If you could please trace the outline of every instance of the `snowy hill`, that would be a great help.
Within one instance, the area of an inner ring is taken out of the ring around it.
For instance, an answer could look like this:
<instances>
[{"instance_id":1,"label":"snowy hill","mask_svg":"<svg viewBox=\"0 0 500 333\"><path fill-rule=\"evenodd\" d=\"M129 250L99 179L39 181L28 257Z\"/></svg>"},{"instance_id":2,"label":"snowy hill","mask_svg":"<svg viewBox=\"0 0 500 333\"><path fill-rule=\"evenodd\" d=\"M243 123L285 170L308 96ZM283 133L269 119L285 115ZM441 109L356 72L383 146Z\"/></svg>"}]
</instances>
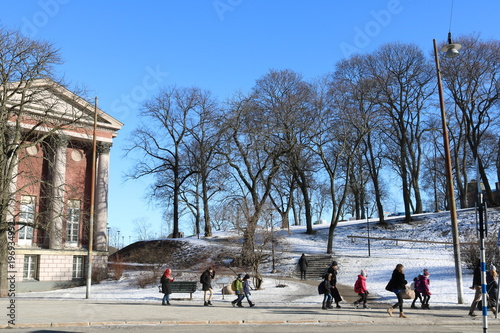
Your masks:
<instances>
[{"instance_id":1,"label":"snowy hill","mask_svg":"<svg viewBox=\"0 0 500 333\"><path fill-rule=\"evenodd\" d=\"M353 285L361 269L366 269L368 274L367 285L375 302L394 301L394 295L383 289L387 283L396 264L401 263L405 266L406 279L410 281L425 268L429 269L432 295L431 306L457 304L457 288L452 245L440 243L428 243L387 240L372 240L370 244L371 257L368 257L368 247L366 239L349 238L348 236L367 236L367 221L357 221L341 222L335 230L333 258L339 262L338 283L347 286ZM268 259L260 269L265 279L264 284L265 292L256 291L252 294L256 301L261 302L292 301L289 296L294 295L293 302L315 303L320 301L313 283L306 287L295 279L298 259L302 253L311 254L325 254L329 224L314 225L315 234L306 236L304 226L294 226L287 230L279 230L275 232L281 243L275 254L275 267L277 272L271 274L272 261ZM452 242L449 212L415 215L412 223L404 223L397 217L388 219L388 226L382 227L378 225L376 220L370 221L370 237L438 242ZM157 301L160 296L155 285L145 289L139 289L129 282L134 276L134 272L129 272L119 281L105 281L98 285L93 286L93 294L100 299L131 299L147 301ZM223 260L224 252L233 253L242 245L237 232L216 232L214 236L207 239L185 238L179 241L186 242L193 249L205 248L205 251L217 253L218 260ZM476 219L475 210L458 210L460 242L468 242L476 233ZM20 297L81 297L86 287L38 293L23 293ZM463 266L463 288L465 304L472 301L473 292L468 288L472 281L472 272ZM499 225L500 213L499 209L489 209L489 232L491 237L496 237ZM191 273L187 269L173 274L184 280L198 280L199 272L204 268L202 261ZM218 288L229 283L232 276L217 275L215 288L221 297ZM286 284L287 288L275 288L279 284ZM200 291L196 297L203 297Z\"/></svg>"}]
</instances>

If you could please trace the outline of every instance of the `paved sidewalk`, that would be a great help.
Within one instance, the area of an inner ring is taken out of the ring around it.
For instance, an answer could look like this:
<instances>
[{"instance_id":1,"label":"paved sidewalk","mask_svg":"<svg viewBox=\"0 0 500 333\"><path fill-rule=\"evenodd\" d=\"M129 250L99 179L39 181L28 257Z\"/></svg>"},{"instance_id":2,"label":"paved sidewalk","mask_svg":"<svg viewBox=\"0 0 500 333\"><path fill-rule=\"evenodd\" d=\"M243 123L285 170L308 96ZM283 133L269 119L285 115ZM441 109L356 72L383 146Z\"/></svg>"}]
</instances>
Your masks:
<instances>
[{"instance_id":1,"label":"paved sidewalk","mask_svg":"<svg viewBox=\"0 0 500 333\"><path fill-rule=\"evenodd\" d=\"M130 325L232 325L255 324L269 325L278 324L331 325L347 324L352 325L385 326L390 325L399 326L404 325L410 327L443 325L464 327L466 331L482 331L482 316L473 318L467 315L469 304L440 307L433 307L429 310L411 309L409 300L405 301L405 313L410 318L404 319L398 317L398 310L394 311L394 316L390 317L386 311L390 304L370 303L370 309L355 309L352 303L355 299L350 286L338 285L339 289L346 302L341 304L341 309L321 310L321 296L318 295L318 303L291 302L285 306L271 302L259 302L256 307L233 308L230 301L235 297L228 297L224 300L214 299L212 307L206 307L198 300L175 300L175 294L173 294L172 306L161 306L160 298L149 301L130 300L126 301L110 301L79 299L56 299L21 297L15 299L14 308L7 298L0 299L0 308L5 310L0 323L0 328L25 328L88 327ZM487 321L491 332L500 332L500 319L495 319L491 313ZM301 282L315 287L318 281L303 281Z\"/></svg>"},{"instance_id":2,"label":"paved sidewalk","mask_svg":"<svg viewBox=\"0 0 500 333\"><path fill-rule=\"evenodd\" d=\"M471 318L468 314L467 305L455 306L443 308L435 307L430 310L412 309L405 309L405 313L410 317L406 319L398 318L396 310L392 318L387 313L387 306L383 304L374 304L372 309L356 309L350 304L346 304L340 309L321 310L320 305L277 307L270 305L257 306L253 308L233 308L228 300L214 301L214 307L205 307L197 302L189 301L172 301L172 306L161 306L158 301L150 302L139 302L135 301L118 303L89 300L58 300L18 298L15 304L15 325L10 326L20 328L34 328L111 325L166 325L173 324L180 325L239 324L308 324L331 323L349 323L363 325L387 325L393 323L399 325L404 323L411 326L422 325L460 325L472 327L476 330L482 328L482 317ZM500 331L500 320L496 319L490 313L488 326L496 331ZM8 314L9 299L0 299L0 306ZM8 320L4 319L0 326L6 329Z\"/></svg>"}]
</instances>

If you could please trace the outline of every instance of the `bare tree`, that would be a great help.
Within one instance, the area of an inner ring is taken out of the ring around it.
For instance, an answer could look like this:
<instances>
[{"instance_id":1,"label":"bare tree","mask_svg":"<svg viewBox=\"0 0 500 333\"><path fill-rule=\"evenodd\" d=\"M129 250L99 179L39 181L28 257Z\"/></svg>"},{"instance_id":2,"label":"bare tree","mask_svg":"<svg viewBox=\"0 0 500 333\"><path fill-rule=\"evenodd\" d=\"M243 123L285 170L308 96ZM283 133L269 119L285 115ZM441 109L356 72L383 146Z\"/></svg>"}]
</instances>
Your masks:
<instances>
[{"instance_id":1,"label":"bare tree","mask_svg":"<svg viewBox=\"0 0 500 333\"><path fill-rule=\"evenodd\" d=\"M463 36L457 40L464 46L460 56L452 59L442 59L442 70L444 83L451 95L452 100L460 112L458 116L463 123L466 134L465 138L472 153L473 160L477 163L481 179L485 187L486 196L490 204L497 205L493 196L486 170L485 160L491 157L484 156L486 151L481 149L490 131L498 131L500 91L500 41L495 40L485 41L480 40L478 36ZM453 137L459 133L452 133Z\"/></svg>"},{"instance_id":2,"label":"bare tree","mask_svg":"<svg viewBox=\"0 0 500 333\"><path fill-rule=\"evenodd\" d=\"M16 230L31 230L35 229L50 230L49 212L39 212L30 225L23 224L16 212L20 209L16 203L16 197L31 190L33 187L40 186L45 197L39 199L50 203L54 196L62 195L63 187L51 188L50 183L38 176L30 164L36 158L44 159L44 163L54 163L54 155L48 140L60 139L64 140L63 130L74 130L75 126L86 127L79 124L83 117L88 121L89 117L76 108L68 105L63 106L60 99L54 98L52 92L64 85L54 79L54 66L61 63L59 52L51 43L32 40L23 36L18 32L0 27L0 186L0 298L7 295L7 273L9 266L13 265L13 257L8 255L14 250ZM62 214L59 207L51 203L48 208L54 212L53 216ZM27 151L42 148L43 153L34 157ZM19 222L24 225L18 227Z\"/></svg>"},{"instance_id":3,"label":"bare tree","mask_svg":"<svg viewBox=\"0 0 500 333\"><path fill-rule=\"evenodd\" d=\"M248 97L240 96L231 100L224 125L223 138L220 153L224 155L233 171L233 178L240 191L239 203L245 204L244 210L247 215L246 226L244 230L243 239L242 257L245 264L252 264L255 260L255 233L258 223L271 190L272 182L279 169L279 159L284 155L284 149L280 140L275 137L279 134L279 127L273 120L275 119L268 109L259 108L252 96Z\"/></svg>"},{"instance_id":4,"label":"bare tree","mask_svg":"<svg viewBox=\"0 0 500 333\"><path fill-rule=\"evenodd\" d=\"M136 240L139 241L150 240L152 237L152 225L147 217L139 217L141 218L137 218L132 221L134 226L134 233L136 237Z\"/></svg>"},{"instance_id":5,"label":"bare tree","mask_svg":"<svg viewBox=\"0 0 500 333\"><path fill-rule=\"evenodd\" d=\"M412 189L415 202L413 212L422 212L422 202L419 184L422 152L422 139L426 129L422 127L421 119L423 115L422 111L428 106L428 100L432 93L432 88L431 84L434 77L429 61L424 57L423 53L416 45L396 43L383 46L370 56L367 63L370 75L379 89L377 97L378 108L384 117L386 126L384 130L387 135L387 145L392 144L394 153L389 155L396 171L400 173L405 210L405 219L410 222L413 204L411 199Z\"/></svg>"},{"instance_id":6,"label":"bare tree","mask_svg":"<svg viewBox=\"0 0 500 333\"><path fill-rule=\"evenodd\" d=\"M190 143L192 132L191 130L195 123L191 120L196 114L196 110L201 106L200 97L201 91L197 88L183 88L171 87L161 91L157 96L145 103L141 114L146 120L133 133L127 152L138 151L140 154L132 171L129 176L135 179L150 175L155 176L155 182L152 186L152 196L157 200L163 200L167 197L172 198L173 222L173 238L180 238L179 221L181 213L180 200L182 184L197 171L193 167L190 160L188 147Z\"/></svg>"}]
</instances>

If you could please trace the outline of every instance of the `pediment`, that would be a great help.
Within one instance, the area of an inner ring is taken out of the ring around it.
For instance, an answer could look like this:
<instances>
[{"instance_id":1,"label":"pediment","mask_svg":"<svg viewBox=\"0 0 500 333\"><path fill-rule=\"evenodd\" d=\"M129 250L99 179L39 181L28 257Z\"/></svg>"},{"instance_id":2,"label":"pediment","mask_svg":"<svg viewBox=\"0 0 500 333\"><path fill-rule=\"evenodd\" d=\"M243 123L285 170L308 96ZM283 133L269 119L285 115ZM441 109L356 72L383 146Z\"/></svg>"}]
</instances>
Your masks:
<instances>
[{"instance_id":1,"label":"pediment","mask_svg":"<svg viewBox=\"0 0 500 333\"><path fill-rule=\"evenodd\" d=\"M21 106L21 101L24 101L23 105L24 111L32 118L49 117L54 120L58 119L77 120L78 127L85 128L93 127L96 107L92 104L63 86L51 80L45 79L31 81L27 90L17 83L11 84L11 92L16 88L17 92L9 98L8 104L17 108ZM99 130L115 133L111 136L116 136L116 133L124 124L106 113L97 107L97 126Z\"/></svg>"}]
</instances>

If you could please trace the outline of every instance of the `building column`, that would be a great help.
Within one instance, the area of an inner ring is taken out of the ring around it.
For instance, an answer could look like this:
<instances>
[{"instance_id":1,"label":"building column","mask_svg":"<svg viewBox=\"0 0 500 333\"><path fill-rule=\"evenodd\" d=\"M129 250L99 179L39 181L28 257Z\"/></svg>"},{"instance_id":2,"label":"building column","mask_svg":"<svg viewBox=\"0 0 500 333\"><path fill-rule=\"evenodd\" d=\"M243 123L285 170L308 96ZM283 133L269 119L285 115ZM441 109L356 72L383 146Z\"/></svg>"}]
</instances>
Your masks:
<instances>
[{"instance_id":1,"label":"building column","mask_svg":"<svg viewBox=\"0 0 500 333\"><path fill-rule=\"evenodd\" d=\"M52 141L52 147L54 151L54 157L52 163L51 171L52 179L51 184L52 188L51 193L51 203L49 215L50 230L49 239L49 249L63 249L63 225L65 213L64 212L64 198L66 178L66 150L68 143L66 136L57 136Z\"/></svg>"},{"instance_id":2,"label":"building column","mask_svg":"<svg viewBox=\"0 0 500 333\"><path fill-rule=\"evenodd\" d=\"M107 221L108 217L108 197L109 175L109 167L111 143L106 143L100 142L97 148L98 155L97 166L97 175L95 199L95 245L95 250L100 251L107 251L108 249Z\"/></svg>"}]
</instances>

